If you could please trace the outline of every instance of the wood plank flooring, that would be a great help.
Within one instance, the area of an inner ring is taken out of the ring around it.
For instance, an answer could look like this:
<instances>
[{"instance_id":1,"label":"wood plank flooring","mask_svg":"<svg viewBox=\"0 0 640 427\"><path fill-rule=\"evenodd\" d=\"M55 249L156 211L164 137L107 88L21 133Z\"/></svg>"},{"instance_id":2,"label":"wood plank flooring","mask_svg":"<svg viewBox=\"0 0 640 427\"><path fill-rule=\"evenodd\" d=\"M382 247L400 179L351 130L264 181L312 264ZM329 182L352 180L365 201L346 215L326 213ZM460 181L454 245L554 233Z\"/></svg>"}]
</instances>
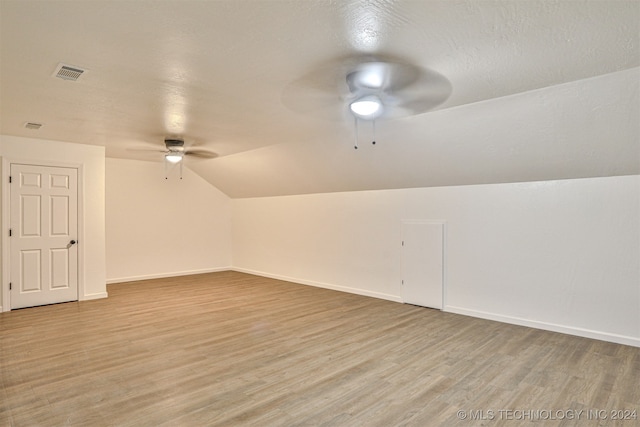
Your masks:
<instances>
[{"instance_id":1,"label":"wood plank flooring","mask_svg":"<svg viewBox=\"0 0 640 427\"><path fill-rule=\"evenodd\" d=\"M423 308L253 276L235 272L226 272L110 285L108 299L31 308L0 314L0 426L436 426L603 425L640 426L640 349L626 346L477 319ZM616 415L629 419L613 420Z\"/></svg>"}]
</instances>

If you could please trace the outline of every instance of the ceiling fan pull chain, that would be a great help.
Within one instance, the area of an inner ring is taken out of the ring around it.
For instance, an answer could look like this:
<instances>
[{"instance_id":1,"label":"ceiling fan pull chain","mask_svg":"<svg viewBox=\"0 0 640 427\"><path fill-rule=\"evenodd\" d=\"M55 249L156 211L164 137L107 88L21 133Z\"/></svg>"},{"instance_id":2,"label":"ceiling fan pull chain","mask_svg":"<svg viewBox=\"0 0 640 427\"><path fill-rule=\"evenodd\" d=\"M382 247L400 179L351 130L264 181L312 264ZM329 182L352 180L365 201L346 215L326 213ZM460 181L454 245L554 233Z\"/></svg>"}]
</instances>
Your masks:
<instances>
[{"instance_id":1,"label":"ceiling fan pull chain","mask_svg":"<svg viewBox=\"0 0 640 427\"><path fill-rule=\"evenodd\" d=\"M164 164L164 168L165 180L169 179L168 178L168 159L167 161L165 157Z\"/></svg>"},{"instance_id":2,"label":"ceiling fan pull chain","mask_svg":"<svg viewBox=\"0 0 640 427\"><path fill-rule=\"evenodd\" d=\"M358 132L358 121L357 117L354 117L354 126L355 130L354 135L355 133L355 140L354 149L358 149L358 141L359 137Z\"/></svg>"},{"instance_id":3,"label":"ceiling fan pull chain","mask_svg":"<svg viewBox=\"0 0 640 427\"><path fill-rule=\"evenodd\" d=\"M183 170L183 165L184 161L180 161L179 164L180 162L180 180L182 180Z\"/></svg>"},{"instance_id":4,"label":"ceiling fan pull chain","mask_svg":"<svg viewBox=\"0 0 640 427\"><path fill-rule=\"evenodd\" d=\"M372 145L375 145L376 143L376 123L375 119L373 120L372 121L372 126L373 138Z\"/></svg>"}]
</instances>

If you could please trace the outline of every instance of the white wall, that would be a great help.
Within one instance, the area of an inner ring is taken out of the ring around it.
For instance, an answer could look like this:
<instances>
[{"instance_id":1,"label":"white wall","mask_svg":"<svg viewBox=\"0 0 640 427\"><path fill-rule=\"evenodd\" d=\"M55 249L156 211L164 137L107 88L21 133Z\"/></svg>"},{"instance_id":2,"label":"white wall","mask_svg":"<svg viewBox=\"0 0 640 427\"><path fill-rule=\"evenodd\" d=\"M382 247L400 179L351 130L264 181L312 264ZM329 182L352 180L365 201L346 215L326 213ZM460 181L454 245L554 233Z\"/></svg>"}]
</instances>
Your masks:
<instances>
[{"instance_id":1,"label":"white wall","mask_svg":"<svg viewBox=\"0 0 640 427\"><path fill-rule=\"evenodd\" d=\"M640 176L617 177L505 184L340 193L233 200L233 261L235 269L277 278L400 301L401 289L401 220L406 219L443 220L447 222L445 311L453 312L640 346Z\"/></svg>"},{"instance_id":2,"label":"white wall","mask_svg":"<svg viewBox=\"0 0 640 427\"><path fill-rule=\"evenodd\" d=\"M6 166L9 162L18 161L40 164L59 164L76 165L81 167L82 179L80 183L84 204L81 216L84 226L80 231L82 242L80 248L84 266L79 286L80 294L78 299L83 300L106 297L105 268L105 201L104 188L105 160L104 147L1 135L0 140L0 154L3 158L3 165ZM7 296L8 278L5 270L3 274L3 294ZM7 241L3 238L3 258L8 256ZM3 212L7 209L8 194L3 194ZM9 171L5 169L2 173L3 183L7 182ZM3 306L5 311L9 309L8 304ZM3 184L3 189L8 188ZM1 236L6 236L2 231ZM1 307L4 301L0 301Z\"/></svg>"},{"instance_id":3,"label":"white wall","mask_svg":"<svg viewBox=\"0 0 640 427\"><path fill-rule=\"evenodd\" d=\"M76 164L82 166L84 203L83 254L85 264L81 299L106 297L106 277L111 282L227 269L232 265L237 270L399 301L401 293L401 221L408 218L447 221L445 310L459 313L640 346L640 176L633 176L507 184L338 193L231 200L186 168L183 180L164 179L163 164L106 158L106 238L105 233L105 160L103 147L0 135L0 151L4 164L15 160L42 163ZM7 293L5 271L2 295ZM3 180L9 172L2 170Z\"/></svg>"},{"instance_id":4,"label":"white wall","mask_svg":"<svg viewBox=\"0 0 640 427\"><path fill-rule=\"evenodd\" d=\"M106 222L107 238L106 251L107 279L109 283L214 271L229 269L231 264L231 203L228 197L187 168L184 168L182 181L174 169L166 180L163 163L107 158L106 163Z\"/></svg>"}]
</instances>

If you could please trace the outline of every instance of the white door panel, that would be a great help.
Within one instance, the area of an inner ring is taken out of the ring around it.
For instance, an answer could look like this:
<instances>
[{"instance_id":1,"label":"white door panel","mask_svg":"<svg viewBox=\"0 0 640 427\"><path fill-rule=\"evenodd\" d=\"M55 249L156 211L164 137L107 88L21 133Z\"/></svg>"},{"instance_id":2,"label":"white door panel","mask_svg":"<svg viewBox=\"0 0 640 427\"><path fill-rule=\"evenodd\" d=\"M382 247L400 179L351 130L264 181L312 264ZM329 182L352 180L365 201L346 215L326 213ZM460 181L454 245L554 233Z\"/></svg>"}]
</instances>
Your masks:
<instances>
[{"instance_id":1,"label":"white door panel","mask_svg":"<svg viewBox=\"0 0 640 427\"><path fill-rule=\"evenodd\" d=\"M18 308L77 300L78 296L78 260L77 245L70 243L77 240L77 212L78 208L77 169L69 168L11 164L11 221L10 254L11 308Z\"/></svg>"},{"instance_id":2,"label":"white door panel","mask_svg":"<svg viewBox=\"0 0 640 427\"><path fill-rule=\"evenodd\" d=\"M403 280L402 299L406 303L439 309L443 309L444 257L444 224L433 222L404 222L402 226L403 238Z\"/></svg>"}]
</instances>

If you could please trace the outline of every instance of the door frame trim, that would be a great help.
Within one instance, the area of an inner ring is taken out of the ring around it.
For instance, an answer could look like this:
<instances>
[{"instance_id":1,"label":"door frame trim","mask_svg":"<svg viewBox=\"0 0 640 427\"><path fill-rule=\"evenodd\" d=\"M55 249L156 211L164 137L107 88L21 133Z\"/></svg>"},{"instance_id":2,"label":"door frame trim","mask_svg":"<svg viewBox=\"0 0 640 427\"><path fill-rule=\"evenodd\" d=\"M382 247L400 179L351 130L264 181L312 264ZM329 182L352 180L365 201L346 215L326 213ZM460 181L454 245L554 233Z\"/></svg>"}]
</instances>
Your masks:
<instances>
[{"instance_id":1,"label":"door frame trim","mask_svg":"<svg viewBox=\"0 0 640 427\"><path fill-rule=\"evenodd\" d=\"M2 157L2 170L1 174L2 184L2 205L1 222L2 244L2 260L1 264L2 268L2 287L1 291L2 297L2 305L0 311L11 311L11 305L9 287L11 274L10 267L10 243L8 235L8 231L10 227L11 197L9 179L12 164L49 167L61 167L75 169L77 170L78 183L78 208L78 216L77 220L78 232L77 240L81 243L78 246L78 301L83 300L85 292L84 269L84 182L83 165L78 163L55 162L43 160L26 159Z\"/></svg>"},{"instance_id":2,"label":"door frame trim","mask_svg":"<svg viewBox=\"0 0 640 427\"><path fill-rule=\"evenodd\" d=\"M435 224L442 225L442 302L441 300L442 307L439 311L446 311L447 293L448 270L447 267L447 239L448 225L446 220L430 219L401 219L401 237L404 241L404 224ZM400 272L401 270L401 275L404 279L404 265L401 265ZM403 290L401 290L401 299L403 303L405 303L403 296ZM404 261L404 256L401 254L400 258L402 264Z\"/></svg>"}]
</instances>

